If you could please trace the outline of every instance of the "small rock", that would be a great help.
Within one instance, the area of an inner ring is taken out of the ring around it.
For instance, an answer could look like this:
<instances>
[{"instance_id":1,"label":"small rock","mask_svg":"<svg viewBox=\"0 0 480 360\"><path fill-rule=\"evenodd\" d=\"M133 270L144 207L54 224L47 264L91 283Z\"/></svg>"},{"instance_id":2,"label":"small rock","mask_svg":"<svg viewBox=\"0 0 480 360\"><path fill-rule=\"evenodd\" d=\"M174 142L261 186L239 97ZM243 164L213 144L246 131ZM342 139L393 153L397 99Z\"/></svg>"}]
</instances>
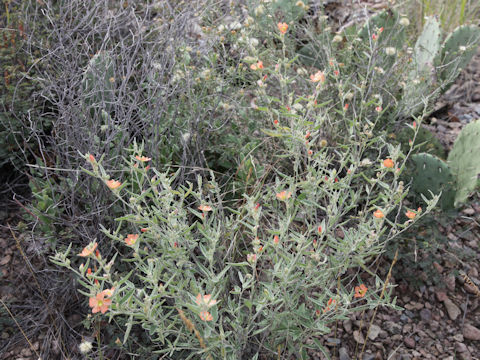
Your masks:
<instances>
[{"instance_id":1,"label":"small rock","mask_svg":"<svg viewBox=\"0 0 480 360\"><path fill-rule=\"evenodd\" d=\"M333 338L329 337L326 341L327 341L327 346L336 346L340 344L341 342L341 340L337 338Z\"/></svg>"},{"instance_id":2,"label":"small rock","mask_svg":"<svg viewBox=\"0 0 480 360\"><path fill-rule=\"evenodd\" d=\"M435 320L431 320L429 323L431 329L434 330L435 330L439 329L440 325L440 323L439 322Z\"/></svg>"},{"instance_id":3,"label":"small rock","mask_svg":"<svg viewBox=\"0 0 480 360\"><path fill-rule=\"evenodd\" d=\"M468 276L472 278L472 277L474 278L478 277L478 271L475 267L471 267L469 271L468 272Z\"/></svg>"},{"instance_id":4,"label":"small rock","mask_svg":"<svg viewBox=\"0 0 480 360\"><path fill-rule=\"evenodd\" d=\"M352 321L350 320L346 320L344 321L343 322L343 326L345 330L347 333L351 333L352 329Z\"/></svg>"},{"instance_id":5,"label":"small rock","mask_svg":"<svg viewBox=\"0 0 480 360\"><path fill-rule=\"evenodd\" d=\"M350 360L350 357L346 348L345 347L341 347L339 350L339 360Z\"/></svg>"},{"instance_id":6,"label":"small rock","mask_svg":"<svg viewBox=\"0 0 480 360\"><path fill-rule=\"evenodd\" d=\"M436 290L436 294L435 292L438 301L444 301L447 297L446 293L443 291L439 291L441 290L437 291Z\"/></svg>"},{"instance_id":7,"label":"small rock","mask_svg":"<svg viewBox=\"0 0 480 360\"><path fill-rule=\"evenodd\" d=\"M455 289L455 276L453 274L449 274L451 275L446 276L444 280L445 283L448 289L453 292Z\"/></svg>"},{"instance_id":8,"label":"small rock","mask_svg":"<svg viewBox=\"0 0 480 360\"><path fill-rule=\"evenodd\" d=\"M402 333L407 334L405 333L410 333L412 330L412 326L413 328L412 324L406 324L403 326Z\"/></svg>"},{"instance_id":9,"label":"small rock","mask_svg":"<svg viewBox=\"0 0 480 360\"><path fill-rule=\"evenodd\" d=\"M451 320L456 320L456 319L461 313L461 311L459 307L453 303L450 299L447 298L443 301L447 311L448 315Z\"/></svg>"},{"instance_id":10,"label":"small rock","mask_svg":"<svg viewBox=\"0 0 480 360\"><path fill-rule=\"evenodd\" d=\"M400 334L402 330L402 327L398 324L395 323L391 321L386 321L384 324L387 331L392 334Z\"/></svg>"},{"instance_id":11,"label":"small rock","mask_svg":"<svg viewBox=\"0 0 480 360\"><path fill-rule=\"evenodd\" d=\"M420 318L424 321L430 321L432 318L432 314L430 310L425 308L420 311Z\"/></svg>"},{"instance_id":12,"label":"small rock","mask_svg":"<svg viewBox=\"0 0 480 360\"><path fill-rule=\"evenodd\" d=\"M372 324L369 331L368 336L369 339L373 341L374 340L377 338L381 330L381 328L379 326Z\"/></svg>"},{"instance_id":13,"label":"small rock","mask_svg":"<svg viewBox=\"0 0 480 360\"><path fill-rule=\"evenodd\" d=\"M400 341L403 339L403 335L399 334L398 334L391 336L391 340L395 342Z\"/></svg>"},{"instance_id":14,"label":"small rock","mask_svg":"<svg viewBox=\"0 0 480 360\"><path fill-rule=\"evenodd\" d=\"M4 256L1 260L0 258L0 266L1 266L5 265L9 263L11 259L11 256L9 255Z\"/></svg>"},{"instance_id":15,"label":"small rock","mask_svg":"<svg viewBox=\"0 0 480 360\"><path fill-rule=\"evenodd\" d=\"M405 345L409 348L415 348L416 343L414 339L410 337L406 337L404 340Z\"/></svg>"},{"instance_id":16,"label":"small rock","mask_svg":"<svg viewBox=\"0 0 480 360\"><path fill-rule=\"evenodd\" d=\"M470 208L466 208L461 211L466 215L470 215L470 216L475 214L475 210L473 208L469 207Z\"/></svg>"},{"instance_id":17,"label":"small rock","mask_svg":"<svg viewBox=\"0 0 480 360\"><path fill-rule=\"evenodd\" d=\"M23 356L28 357L32 355L32 351L28 348L25 348L24 350L23 348L20 354Z\"/></svg>"},{"instance_id":18,"label":"small rock","mask_svg":"<svg viewBox=\"0 0 480 360\"><path fill-rule=\"evenodd\" d=\"M362 344L364 344L365 340L363 335L361 331L357 330L356 329L353 333L353 336L356 342Z\"/></svg>"},{"instance_id":19,"label":"small rock","mask_svg":"<svg viewBox=\"0 0 480 360\"><path fill-rule=\"evenodd\" d=\"M467 352L460 353L459 356L459 360L472 360L472 356L471 356L470 352L467 351Z\"/></svg>"},{"instance_id":20,"label":"small rock","mask_svg":"<svg viewBox=\"0 0 480 360\"><path fill-rule=\"evenodd\" d=\"M455 350L460 353L468 351L467 347L464 343L456 342L455 345Z\"/></svg>"},{"instance_id":21,"label":"small rock","mask_svg":"<svg viewBox=\"0 0 480 360\"><path fill-rule=\"evenodd\" d=\"M463 331L463 335L465 339L477 341L480 340L480 330L477 328L469 324L466 324L464 327Z\"/></svg>"}]
</instances>

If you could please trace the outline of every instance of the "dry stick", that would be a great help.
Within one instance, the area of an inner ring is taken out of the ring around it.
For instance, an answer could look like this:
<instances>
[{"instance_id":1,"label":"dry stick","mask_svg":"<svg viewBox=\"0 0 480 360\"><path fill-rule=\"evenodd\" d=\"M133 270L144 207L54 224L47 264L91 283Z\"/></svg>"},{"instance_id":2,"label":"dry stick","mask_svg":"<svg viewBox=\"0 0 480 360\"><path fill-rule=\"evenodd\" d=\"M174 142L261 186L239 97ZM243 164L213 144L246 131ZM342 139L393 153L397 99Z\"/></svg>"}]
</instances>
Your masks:
<instances>
[{"instance_id":1,"label":"dry stick","mask_svg":"<svg viewBox=\"0 0 480 360\"><path fill-rule=\"evenodd\" d=\"M336 319L334 333L334 339L336 339L338 326L338 319ZM337 295L339 294L341 282L340 284L340 276L338 276L337 281ZM333 354L335 354L336 350L336 343L334 343L333 350ZM335 311L337 310L338 306L338 302L336 302Z\"/></svg>"},{"instance_id":2,"label":"dry stick","mask_svg":"<svg viewBox=\"0 0 480 360\"><path fill-rule=\"evenodd\" d=\"M48 302L43 294L42 289L37 279L33 270L30 265L26 256L22 248L19 240L16 236L9 224L8 222L7 225L13 237L16 242L17 247L21 254L24 261L33 277L35 283L39 291L41 297L47 310L51 321L58 335L60 332L52 315L52 312L49 306ZM63 349L64 354L67 354L66 348L60 335L59 339Z\"/></svg>"},{"instance_id":3,"label":"dry stick","mask_svg":"<svg viewBox=\"0 0 480 360\"><path fill-rule=\"evenodd\" d=\"M397 260L398 254L398 247L392 262L385 282L380 295L380 301L383 297L386 289L390 280L393 267L395 264ZM368 341L368 337L370 332L371 326L373 323L375 317L378 310L378 305L375 309L370 321L367 332L366 337L362 348L361 350L360 357L361 359L365 348Z\"/></svg>"},{"instance_id":4,"label":"dry stick","mask_svg":"<svg viewBox=\"0 0 480 360\"><path fill-rule=\"evenodd\" d=\"M184 323L189 331L194 333L198 340L202 349L206 350L206 347L205 342L200 333L196 328L194 324L191 320L187 318L184 312L180 309L176 307L176 309L181 319ZM207 359L212 360L212 358L210 354L207 357Z\"/></svg>"},{"instance_id":5,"label":"dry stick","mask_svg":"<svg viewBox=\"0 0 480 360\"><path fill-rule=\"evenodd\" d=\"M34 348L31 342L16 319L2 299L0 299L0 301L10 316L13 320L20 331L25 338L27 342L32 350L36 355L37 358L40 359L40 357L36 350Z\"/></svg>"}]
</instances>

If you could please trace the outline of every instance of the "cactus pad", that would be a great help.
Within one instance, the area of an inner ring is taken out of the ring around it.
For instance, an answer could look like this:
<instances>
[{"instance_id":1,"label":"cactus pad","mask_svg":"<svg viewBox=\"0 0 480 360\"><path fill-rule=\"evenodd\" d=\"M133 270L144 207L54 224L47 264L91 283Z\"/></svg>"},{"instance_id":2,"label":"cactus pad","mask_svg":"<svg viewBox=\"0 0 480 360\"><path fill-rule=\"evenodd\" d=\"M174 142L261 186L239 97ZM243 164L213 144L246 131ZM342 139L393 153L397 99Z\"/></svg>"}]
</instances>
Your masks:
<instances>
[{"instance_id":1,"label":"cactus pad","mask_svg":"<svg viewBox=\"0 0 480 360\"><path fill-rule=\"evenodd\" d=\"M441 31L439 23L434 17L430 17L425 24L422 32L418 39L414 48L414 62L416 65L417 76L421 76L429 74L433 68L434 61L440 50Z\"/></svg>"},{"instance_id":2,"label":"cactus pad","mask_svg":"<svg viewBox=\"0 0 480 360\"><path fill-rule=\"evenodd\" d=\"M415 152L422 152L431 154L443 159L445 158L445 150L443 146L440 142L435 136L432 132L423 127L420 127L416 136L415 145L421 145ZM396 139L401 145L402 152L407 153L410 147L409 142L414 137L414 132L411 128L405 127L396 135Z\"/></svg>"},{"instance_id":3,"label":"cactus pad","mask_svg":"<svg viewBox=\"0 0 480 360\"><path fill-rule=\"evenodd\" d=\"M480 41L480 27L463 25L457 28L446 38L442 46L441 52L436 60L437 66L440 66L438 74L440 79L450 84L454 81L461 71L470 61L476 52Z\"/></svg>"},{"instance_id":4,"label":"cactus pad","mask_svg":"<svg viewBox=\"0 0 480 360\"><path fill-rule=\"evenodd\" d=\"M455 198L455 206L465 201L477 185L477 178L480 173L480 119L467 125L461 132L457 138L451 151L448 157L448 163L453 173L456 177L457 191Z\"/></svg>"},{"instance_id":5,"label":"cactus pad","mask_svg":"<svg viewBox=\"0 0 480 360\"><path fill-rule=\"evenodd\" d=\"M375 33L378 37L378 43L385 47L389 46L394 47L398 50L402 48L405 41L405 32L403 27L399 23L399 16L397 12L389 9L381 12L369 18L359 32L359 37L365 40L370 38Z\"/></svg>"},{"instance_id":6,"label":"cactus pad","mask_svg":"<svg viewBox=\"0 0 480 360\"><path fill-rule=\"evenodd\" d=\"M429 191L435 194L442 193L439 203L443 209L447 209L453 207L455 196L455 180L447 163L432 155L424 153L412 155L412 160L415 164L415 168L413 175L412 190L418 195L423 194L426 198L431 198Z\"/></svg>"}]
</instances>

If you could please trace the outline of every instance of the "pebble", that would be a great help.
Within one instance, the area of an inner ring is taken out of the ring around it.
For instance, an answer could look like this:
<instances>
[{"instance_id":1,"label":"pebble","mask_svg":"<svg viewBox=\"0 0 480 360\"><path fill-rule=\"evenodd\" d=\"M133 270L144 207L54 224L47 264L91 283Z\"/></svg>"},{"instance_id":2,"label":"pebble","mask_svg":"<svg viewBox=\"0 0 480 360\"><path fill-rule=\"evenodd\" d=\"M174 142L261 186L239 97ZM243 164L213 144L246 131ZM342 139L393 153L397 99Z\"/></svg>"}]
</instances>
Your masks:
<instances>
[{"instance_id":1,"label":"pebble","mask_svg":"<svg viewBox=\"0 0 480 360\"><path fill-rule=\"evenodd\" d=\"M374 324L372 324L369 331L368 336L369 339L371 340L375 340L378 336L380 334L381 328L378 326Z\"/></svg>"},{"instance_id":2,"label":"pebble","mask_svg":"<svg viewBox=\"0 0 480 360\"><path fill-rule=\"evenodd\" d=\"M343 326L345 330L347 333L351 333L352 329L352 321L350 320L346 320L344 321L343 322Z\"/></svg>"},{"instance_id":3,"label":"pebble","mask_svg":"<svg viewBox=\"0 0 480 360\"><path fill-rule=\"evenodd\" d=\"M346 348L345 347L341 347L339 350L339 360L350 360L350 357Z\"/></svg>"},{"instance_id":4,"label":"pebble","mask_svg":"<svg viewBox=\"0 0 480 360\"><path fill-rule=\"evenodd\" d=\"M414 339L410 337L405 337L404 341L405 345L409 348L415 348L416 343Z\"/></svg>"},{"instance_id":5,"label":"pebble","mask_svg":"<svg viewBox=\"0 0 480 360\"><path fill-rule=\"evenodd\" d=\"M451 320L456 320L457 318L461 313L461 311L459 307L453 303L450 299L447 298L443 301L447 311L448 315Z\"/></svg>"},{"instance_id":6,"label":"pebble","mask_svg":"<svg viewBox=\"0 0 480 360\"><path fill-rule=\"evenodd\" d=\"M353 333L353 336L356 342L362 344L366 343L365 342L365 339L361 331L357 330L356 329Z\"/></svg>"},{"instance_id":7,"label":"pebble","mask_svg":"<svg viewBox=\"0 0 480 360\"><path fill-rule=\"evenodd\" d=\"M392 334L400 334L402 330L402 327L398 324L395 323L391 321L386 321L384 324L387 331Z\"/></svg>"},{"instance_id":8,"label":"pebble","mask_svg":"<svg viewBox=\"0 0 480 360\"><path fill-rule=\"evenodd\" d=\"M458 342L456 343L455 344L455 350L460 353L468 351L467 346L463 343Z\"/></svg>"},{"instance_id":9,"label":"pebble","mask_svg":"<svg viewBox=\"0 0 480 360\"><path fill-rule=\"evenodd\" d=\"M478 341L480 340L480 330L477 328L469 324L465 324L463 331L463 335L465 339L471 340Z\"/></svg>"},{"instance_id":10,"label":"pebble","mask_svg":"<svg viewBox=\"0 0 480 360\"><path fill-rule=\"evenodd\" d=\"M471 354L467 351L467 352L460 353L459 355L459 359L462 360L472 360L472 358Z\"/></svg>"},{"instance_id":11,"label":"pebble","mask_svg":"<svg viewBox=\"0 0 480 360\"><path fill-rule=\"evenodd\" d=\"M436 294L435 292L438 301L444 301L447 297L446 293L443 291L436 291Z\"/></svg>"},{"instance_id":12,"label":"pebble","mask_svg":"<svg viewBox=\"0 0 480 360\"><path fill-rule=\"evenodd\" d=\"M451 275L446 276L444 280L446 285L449 290L453 292L455 289L455 276L453 274L449 274Z\"/></svg>"},{"instance_id":13,"label":"pebble","mask_svg":"<svg viewBox=\"0 0 480 360\"><path fill-rule=\"evenodd\" d=\"M420 311L420 318L424 321L430 321L432 318L432 314L430 310L425 308Z\"/></svg>"}]
</instances>

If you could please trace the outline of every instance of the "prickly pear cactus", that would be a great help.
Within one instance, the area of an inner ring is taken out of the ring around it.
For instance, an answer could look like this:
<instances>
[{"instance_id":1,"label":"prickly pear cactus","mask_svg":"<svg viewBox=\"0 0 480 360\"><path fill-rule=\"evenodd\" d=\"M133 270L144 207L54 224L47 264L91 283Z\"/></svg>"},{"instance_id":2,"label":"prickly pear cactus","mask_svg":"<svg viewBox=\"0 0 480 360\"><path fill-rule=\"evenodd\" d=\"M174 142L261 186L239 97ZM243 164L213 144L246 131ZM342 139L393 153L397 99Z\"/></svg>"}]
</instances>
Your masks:
<instances>
[{"instance_id":1,"label":"prickly pear cactus","mask_svg":"<svg viewBox=\"0 0 480 360\"><path fill-rule=\"evenodd\" d=\"M421 76L430 73L434 64L434 60L440 51L441 31L439 21L434 17L430 17L425 24L422 32L418 39L414 48L414 53L413 60L416 67L417 76Z\"/></svg>"},{"instance_id":2,"label":"prickly pear cactus","mask_svg":"<svg viewBox=\"0 0 480 360\"><path fill-rule=\"evenodd\" d=\"M440 49L441 32L439 23L434 17L430 17L427 21L421 34L417 40L412 58L412 68L408 74L407 86L403 94L401 103L402 115L408 117L421 112L426 105L424 101L432 102L438 94L432 94L432 89L436 82L436 72L434 62L439 53Z\"/></svg>"},{"instance_id":3,"label":"prickly pear cactus","mask_svg":"<svg viewBox=\"0 0 480 360\"><path fill-rule=\"evenodd\" d=\"M114 75L114 62L108 52L102 51L93 56L89 62L83 77L82 83L85 96L85 106L93 108L99 108L109 110L113 102L113 84L115 80Z\"/></svg>"},{"instance_id":4,"label":"prickly pear cactus","mask_svg":"<svg viewBox=\"0 0 480 360\"><path fill-rule=\"evenodd\" d=\"M461 132L457 138L451 151L448 157L448 163L456 177L457 190L455 198L455 206L457 206L468 198L469 194L473 191L477 184L478 175L480 174L480 119L467 125Z\"/></svg>"},{"instance_id":5,"label":"prickly pear cactus","mask_svg":"<svg viewBox=\"0 0 480 360\"><path fill-rule=\"evenodd\" d=\"M440 54L437 56L436 63L438 67L438 78L447 83L445 89L452 84L461 71L470 61L476 52L480 41L480 27L464 25L457 28L444 40Z\"/></svg>"},{"instance_id":6,"label":"prickly pear cactus","mask_svg":"<svg viewBox=\"0 0 480 360\"><path fill-rule=\"evenodd\" d=\"M405 42L405 29L399 22L400 17L397 12L391 9L388 9L377 14L369 18L359 32L359 37L364 40L371 39L374 34L377 38L377 43L383 47L393 47L398 50L402 48Z\"/></svg>"},{"instance_id":7,"label":"prickly pear cactus","mask_svg":"<svg viewBox=\"0 0 480 360\"><path fill-rule=\"evenodd\" d=\"M448 209L453 207L455 196L455 179L447 163L432 155L424 153L412 155L412 160L415 166L413 174L412 190L418 195L423 194L426 198L431 198L429 191L435 194L442 193L439 203L442 209Z\"/></svg>"},{"instance_id":8,"label":"prickly pear cactus","mask_svg":"<svg viewBox=\"0 0 480 360\"><path fill-rule=\"evenodd\" d=\"M440 142L435 136L432 132L423 127L420 127L416 136L415 145L420 145L419 148L414 152L424 153L428 153L436 156L442 159L445 159L445 150L443 146ZM414 137L414 132L411 128L405 127L395 136L396 141L400 143L402 152L407 153L410 148L409 141Z\"/></svg>"}]
</instances>

